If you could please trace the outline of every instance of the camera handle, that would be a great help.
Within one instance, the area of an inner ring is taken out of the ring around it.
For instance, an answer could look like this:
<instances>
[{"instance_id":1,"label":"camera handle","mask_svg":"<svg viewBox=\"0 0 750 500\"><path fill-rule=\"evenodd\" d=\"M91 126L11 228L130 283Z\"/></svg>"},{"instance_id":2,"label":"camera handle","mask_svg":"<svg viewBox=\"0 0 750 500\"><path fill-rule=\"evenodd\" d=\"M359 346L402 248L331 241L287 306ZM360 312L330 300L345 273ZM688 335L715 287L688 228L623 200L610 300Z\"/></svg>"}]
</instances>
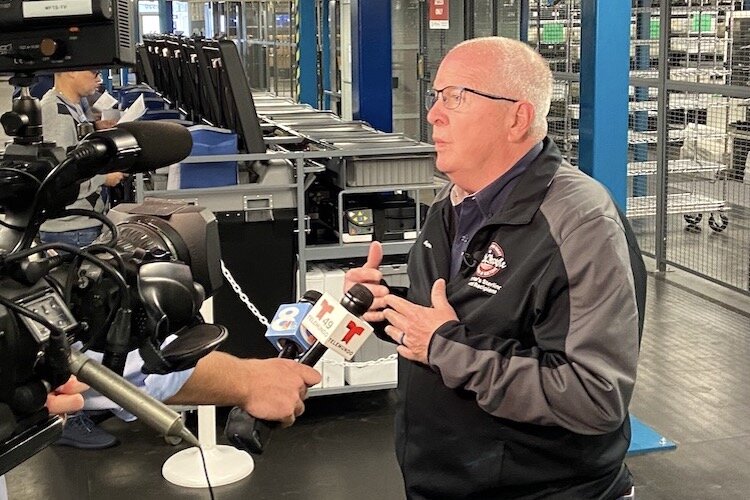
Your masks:
<instances>
[{"instance_id":1,"label":"camera handle","mask_svg":"<svg viewBox=\"0 0 750 500\"><path fill-rule=\"evenodd\" d=\"M0 118L5 134L14 138L14 143L23 145L38 144L42 142L42 117L40 101L31 95L29 89L34 79L33 75L22 73L17 73L10 79L10 83L21 88L21 95L13 101L12 110L4 113Z\"/></svg>"}]
</instances>

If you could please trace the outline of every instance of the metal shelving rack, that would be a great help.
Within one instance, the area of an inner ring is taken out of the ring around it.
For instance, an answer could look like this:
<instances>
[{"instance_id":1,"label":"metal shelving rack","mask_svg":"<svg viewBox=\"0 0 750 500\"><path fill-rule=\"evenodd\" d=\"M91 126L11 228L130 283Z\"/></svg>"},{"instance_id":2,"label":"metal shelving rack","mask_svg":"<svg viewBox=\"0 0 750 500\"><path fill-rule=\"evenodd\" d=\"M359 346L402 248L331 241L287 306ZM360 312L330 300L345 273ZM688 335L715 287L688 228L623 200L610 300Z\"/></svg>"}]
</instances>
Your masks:
<instances>
[{"instance_id":1,"label":"metal shelving rack","mask_svg":"<svg viewBox=\"0 0 750 500\"><path fill-rule=\"evenodd\" d=\"M234 161L252 162L257 161L270 162L287 161L294 181L290 183L272 184L242 184L222 187L169 190L153 190L145 191L143 175L139 174L136 179L137 201L142 201L145 196L178 199L202 205L214 211L251 211L258 210L253 203L259 196L293 192L297 214L298 252L298 262L300 270L300 289L304 289L304 271L308 262L341 259L366 256L369 243L343 243L308 246L306 240L305 205L306 179L320 170L317 164L310 166L308 162L353 157L363 158L396 155L433 153L434 147L424 144L410 147L388 147L347 151L318 151L290 152L276 151L266 153L188 157L183 163L204 163ZM407 184L384 186L370 186L358 188L346 188L348 192L414 191L439 189L445 182L436 178L434 183ZM412 240L383 242L384 254L393 255L408 253ZM268 205L263 205L262 210L270 211L275 207L272 200ZM341 221L341 209L339 205L339 220Z\"/></svg>"},{"instance_id":2,"label":"metal shelving rack","mask_svg":"<svg viewBox=\"0 0 750 500\"><path fill-rule=\"evenodd\" d=\"M749 289L747 268L737 262L747 262L749 234L744 221L750 208L750 163L747 152L750 147L750 86L750 29L750 5L744 0L631 0L631 23L628 158L628 216L639 219L634 224L642 250L655 257L657 270L664 271L669 263L725 285L744 291ZM529 0L529 40L551 63L555 80L552 105L549 116L549 134L557 143L564 157L574 164L578 164L580 53L579 22L582 0ZM698 223L705 213L712 230L724 230L729 222L728 213L736 221L719 237L698 236Z\"/></svg>"},{"instance_id":3,"label":"metal shelving rack","mask_svg":"<svg viewBox=\"0 0 750 500\"><path fill-rule=\"evenodd\" d=\"M295 232L297 239L298 290L306 289L306 274L309 263L367 256L369 243L342 243L339 236L339 243L309 246L306 241L306 192L311 177L321 172L320 163L327 161L355 157L360 158L385 157L392 155L402 158L406 155L432 153L435 149L430 145L416 143L410 147L386 147L345 151L273 151L261 154L252 154L190 157L182 162L187 164L228 161L246 161L285 162L293 181L274 184L248 184L211 188L170 190L144 191L144 176L139 173L136 179L136 190L139 203L146 196L161 197L184 200L207 207L214 211L244 210L247 216L258 210L254 203L260 198L269 202L262 204L260 210L271 214L274 207L273 196L293 193L297 225ZM351 193L390 191L410 191L433 190L441 187L445 182L435 177L434 183L409 184L347 188L343 191ZM312 389L309 393L316 396L395 388L396 382L356 384ZM407 254L414 240L382 242L384 255L398 255ZM339 228L342 224L342 209L339 203ZM417 231L419 223L419 212L417 208ZM419 207L419 195L415 201Z\"/></svg>"}]
</instances>

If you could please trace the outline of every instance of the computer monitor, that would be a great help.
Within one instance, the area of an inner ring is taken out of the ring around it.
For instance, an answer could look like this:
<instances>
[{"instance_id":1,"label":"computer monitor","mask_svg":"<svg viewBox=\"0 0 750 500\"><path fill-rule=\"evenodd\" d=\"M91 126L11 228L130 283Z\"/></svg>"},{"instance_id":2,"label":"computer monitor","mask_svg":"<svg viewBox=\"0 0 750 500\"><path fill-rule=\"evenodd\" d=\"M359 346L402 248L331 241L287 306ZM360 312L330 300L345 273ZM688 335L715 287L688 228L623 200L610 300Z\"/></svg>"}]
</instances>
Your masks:
<instances>
[{"instance_id":1,"label":"computer monitor","mask_svg":"<svg viewBox=\"0 0 750 500\"><path fill-rule=\"evenodd\" d=\"M220 40L218 44L221 57L220 80L228 91L224 95L229 113L233 117L230 121L232 129L236 131L240 140L240 148L249 153L265 153L266 149L262 131L257 114L253 98L237 47L232 40Z\"/></svg>"},{"instance_id":2,"label":"computer monitor","mask_svg":"<svg viewBox=\"0 0 750 500\"><path fill-rule=\"evenodd\" d=\"M194 121L232 130L237 133L239 151L249 153L266 153L265 143L246 74L236 44L230 40L212 40L197 38L191 39L170 35L144 37L143 61L151 60L152 79L157 90Z\"/></svg>"}]
</instances>

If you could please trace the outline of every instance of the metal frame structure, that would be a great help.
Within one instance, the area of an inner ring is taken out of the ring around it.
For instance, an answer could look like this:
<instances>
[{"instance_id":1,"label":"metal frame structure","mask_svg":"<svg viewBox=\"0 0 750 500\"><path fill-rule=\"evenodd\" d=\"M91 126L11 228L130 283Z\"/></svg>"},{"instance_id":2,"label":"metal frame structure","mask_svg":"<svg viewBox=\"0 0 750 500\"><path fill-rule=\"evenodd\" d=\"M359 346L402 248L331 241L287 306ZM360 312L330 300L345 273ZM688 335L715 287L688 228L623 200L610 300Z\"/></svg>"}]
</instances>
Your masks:
<instances>
[{"instance_id":1,"label":"metal frame structure","mask_svg":"<svg viewBox=\"0 0 750 500\"><path fill-rule=\"evenodd\" d=\"M308 176L321 171L320 160L344 159L349 158L402 157L406 155L421 155L434 153L434 146L421 144L407 147L380 147L368 149L315 151L270 151L265 153L230 155L201 156L187 157L182 164L236 161L254 162L259 161L268 162L287 161L292 164L294 182L279 184L244 184L214 188L145 191L143 174L136 176L137 202L142 202L145 197L164 197L184 200L204 206L214 211L233 210L258 210L252 203L260 195L293 190L297 216L298 265L300 270L299 289L305 289L305 270L308 262L366 256L369 243L343 243L340 239L338 244L307 246L306 237L305 193ZM439 189L445 182L438 181L430 183L345 188L344 192L414 191ZM383 242L384 255L406 254L413 242L406 240L395 242ZM262 208L268 210L274 208L272 204Z\"/></svg>"}]
</instances>

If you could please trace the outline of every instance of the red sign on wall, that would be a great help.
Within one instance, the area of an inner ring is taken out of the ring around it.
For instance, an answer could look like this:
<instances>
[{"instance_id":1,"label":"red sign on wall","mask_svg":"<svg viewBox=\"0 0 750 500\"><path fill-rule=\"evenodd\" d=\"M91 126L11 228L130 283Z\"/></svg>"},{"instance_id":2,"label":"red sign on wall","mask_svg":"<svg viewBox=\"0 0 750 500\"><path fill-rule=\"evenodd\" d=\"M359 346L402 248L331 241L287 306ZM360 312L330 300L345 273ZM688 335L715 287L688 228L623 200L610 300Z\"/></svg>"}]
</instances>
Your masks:
<instances>
[{"instance_id":1,"label":"red sign on wall","mask_svg":"<svg viewBox=\"0 0 750 500\"><path fill-rule=\"evenodd\" d=\"M449 0L429 0L429 29L449 29Z\"/></svg>"}]
</instances>

